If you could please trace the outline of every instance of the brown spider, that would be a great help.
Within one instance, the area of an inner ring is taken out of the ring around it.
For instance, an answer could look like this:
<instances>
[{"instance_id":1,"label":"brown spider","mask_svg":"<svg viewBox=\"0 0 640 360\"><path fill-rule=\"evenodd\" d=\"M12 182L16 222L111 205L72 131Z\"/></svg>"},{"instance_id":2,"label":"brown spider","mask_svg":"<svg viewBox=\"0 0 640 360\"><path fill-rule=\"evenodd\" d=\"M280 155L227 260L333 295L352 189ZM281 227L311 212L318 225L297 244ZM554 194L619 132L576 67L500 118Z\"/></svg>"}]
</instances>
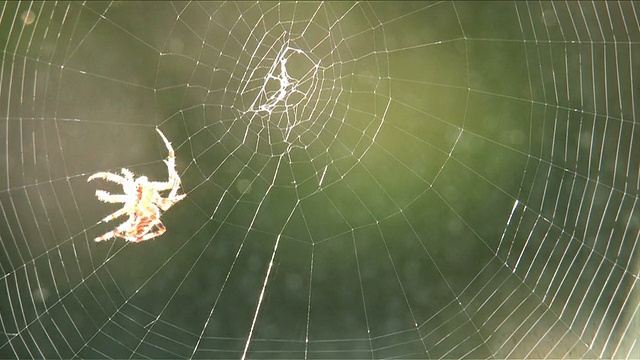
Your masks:
<instances>
[{"instance_id":1,"label":"brown spider","mask_svg":"<svg viewBox=\"0 0 640 360\"><path fill-rule=\"evenodd\" d=\"M187 195L177 195L181 182L175 167L175 153L170 143L161 131L156 127L157 131L162 138L169 152L168 159L164 160L168 169L168 182L157 182L149 181L145 175L134 179L134 174L126 168L121 169L122 176L108 172L99 172L90 176L87 181L99 178L122 185L124 194L111 194L103 190L96 190L96 197L103 202L112 203L123 203L123 207L102 220L104 223L124 215L129 215L128 220L114 229L96 238L95 241L102 241L119 237L132 242L142 242L160 236L167 230L160 220L161 210L165 211ZM171 190L167 197L163 198L159 192Z\"/></svg>"}]
</instances>

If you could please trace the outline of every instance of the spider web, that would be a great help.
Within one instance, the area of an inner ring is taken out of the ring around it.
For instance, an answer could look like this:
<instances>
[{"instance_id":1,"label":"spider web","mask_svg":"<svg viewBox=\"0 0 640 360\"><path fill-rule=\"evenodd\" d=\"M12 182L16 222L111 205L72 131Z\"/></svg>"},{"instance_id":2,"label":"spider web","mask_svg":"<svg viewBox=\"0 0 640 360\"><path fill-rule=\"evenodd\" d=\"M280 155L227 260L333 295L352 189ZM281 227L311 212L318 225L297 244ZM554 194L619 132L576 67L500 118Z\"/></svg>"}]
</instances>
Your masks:
<instances>
[{"instance_id":1,"label":"spider web","mask_svg":"<svg viewBox=\"0 0 640 360\"><path fill-rule=\"evenodd\" d=\"M372 2L368 3L130 2L5 2L0 8L2 67L0 74L0 134L5 143L0 162L0 358L639 358L638 240L640 232L640 146L637 79L640 61L640 23L635 2L606 2ZM118 208L95 199L96 184L85 182L92 173L127 169L155 180L166 180L166 150L154 129L159 126L173 144L185 198L161 216L168 231L161 237L137 245L120 240L96 244L93 239L120 224L98 221Z\"/></svg>"}]
</instances>

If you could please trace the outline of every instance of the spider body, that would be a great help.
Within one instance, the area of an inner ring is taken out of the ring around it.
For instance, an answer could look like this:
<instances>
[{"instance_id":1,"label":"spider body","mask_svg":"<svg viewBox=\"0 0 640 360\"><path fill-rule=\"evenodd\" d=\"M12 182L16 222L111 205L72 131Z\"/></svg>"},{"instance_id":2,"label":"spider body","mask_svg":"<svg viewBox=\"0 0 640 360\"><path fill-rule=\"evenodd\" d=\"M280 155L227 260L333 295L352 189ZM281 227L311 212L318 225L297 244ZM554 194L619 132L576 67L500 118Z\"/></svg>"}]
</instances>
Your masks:
<instances>
[{"instance_id":1,"label":"spider body","mask_svg":"<svg viewBox=\"0 0 640 360\"><path fill-rule=\"evenodd\" d=\"M112 203L122 203L123 207L106 217L101 221L106 222L127 214L130 218L115 229L96 238L97 242L119 237L132 242L142 242L160 236L167 230L160 220L161 211L165 211L186 196L185 194L179 195L177 193L180 187L181 181L175 167L175 153L170 143L159 129L156 129L163 140L169 152L168 159L164 160L168 170L168 180L164 182L149 181L145 175L134 179L134 174L126 168L121 169L122 175L108 172L99 172L90 176L87 181L91 181L99 178L122 185L124 194L111 194L103 190L96 190L96 197L103 202ZM160 192L171 190L167 197L162 197Z\"/></svg>"}]
</instances>

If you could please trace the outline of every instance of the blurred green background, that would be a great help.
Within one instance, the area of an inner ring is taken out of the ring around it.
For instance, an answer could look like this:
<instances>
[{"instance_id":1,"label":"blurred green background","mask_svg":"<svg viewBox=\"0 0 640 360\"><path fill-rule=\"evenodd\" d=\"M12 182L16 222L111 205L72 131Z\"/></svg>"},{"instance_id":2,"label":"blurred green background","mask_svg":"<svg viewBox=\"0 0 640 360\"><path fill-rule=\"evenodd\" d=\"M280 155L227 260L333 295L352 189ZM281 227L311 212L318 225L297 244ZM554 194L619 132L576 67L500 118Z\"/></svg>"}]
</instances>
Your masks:
<instances>
[{"instance_id":1,"label":"blurred green background","mask_svg":"<svg viewBox=\"0 0 640 360\"><path fill-rule=\"evenodd\" d=\"M70 358L235 358L243 356L262 358L375 358L638 357L637 246L640 218L637 202L640 160L637 97L640 32L635 3L477 2L227 2L118 2L5 2L0 19L2 66L0 78L3 150L0 178L2 291L0 353L2 357ZM120 223L98 224L98 220L119 208L96 201L94 190L123 191L117 185L85 181L94 172L127 169L159 180L166 179L166 149L153 128L160 127L174 145L185 198L161 217L168 230L158 239L131 245L121 239L99 244L92 240ZM280 91L283 57L291 81L299 81L269 113L258 108Z\"/></svg>"}]
</instances>

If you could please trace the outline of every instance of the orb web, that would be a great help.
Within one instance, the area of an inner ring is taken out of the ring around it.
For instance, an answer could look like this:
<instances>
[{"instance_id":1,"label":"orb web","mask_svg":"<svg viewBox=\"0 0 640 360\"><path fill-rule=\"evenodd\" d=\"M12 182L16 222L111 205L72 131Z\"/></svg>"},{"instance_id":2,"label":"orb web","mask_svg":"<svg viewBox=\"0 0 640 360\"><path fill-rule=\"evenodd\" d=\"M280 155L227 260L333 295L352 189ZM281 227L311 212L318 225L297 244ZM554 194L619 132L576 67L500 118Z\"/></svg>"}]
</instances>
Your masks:
<instances>
[{"instance_id":1,"label":"orb web","mask_svg":"<svg viewBox=\"0 0 640 360\"><path fill-rule=\"evenodd\" d=\"M638 358L638 264L640 161L637 101L640 30L637 5L632 2L115 2L6 2L0 6L2 65L0 72L0 170L0 358ZM96 243L92 240L118 224L98 222L117 209L94 199L95 186L85 181L93 173L125 168L154 180L166 180L165 148L154 129L159 127L173 144L185 198L161 216L167 232L157 239L138 244L115 241Z\"/></svg>"}]
</instances>

